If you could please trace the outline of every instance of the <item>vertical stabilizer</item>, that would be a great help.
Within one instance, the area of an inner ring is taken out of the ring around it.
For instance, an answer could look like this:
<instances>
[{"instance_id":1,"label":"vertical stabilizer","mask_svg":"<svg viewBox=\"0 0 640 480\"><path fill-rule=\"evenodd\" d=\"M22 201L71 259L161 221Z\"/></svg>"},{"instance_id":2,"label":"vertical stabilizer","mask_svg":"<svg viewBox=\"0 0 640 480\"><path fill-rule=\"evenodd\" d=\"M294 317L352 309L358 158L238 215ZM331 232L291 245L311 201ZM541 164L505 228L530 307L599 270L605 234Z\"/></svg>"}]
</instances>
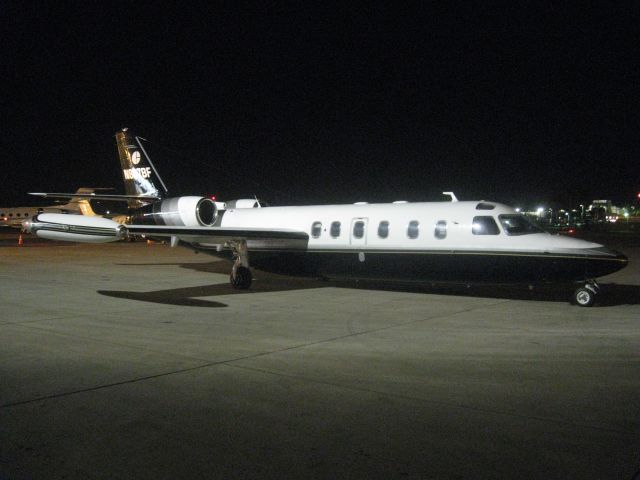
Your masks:
<instances>
[{"instance_id":1,"label":"vertical stabilizer","mask_svg":"<svg viewBox=\"0 0 640 480\"><path fill-rule=\"evenodd\" d=\"M67 204L59 206L61 209L65 209L80 213L86 216L97 216L87 198L71 198ZM92 194L97 190L109 190L107 189L90 188L82 187L76 191L76 194L87 194L88 196Z\"/></svg>"},{"instance_id":2,"label":"vertical stabilizer","mask_svg":"<svg viewBox=\"0 0 640 480\"><path fill-rule=\"evenodd\" d=\"M116 140L121 167L122 169L126 195L135 196L154 196L160 198L165 197L167 192L166 188L146 152L140 143L137 137L135 137L125 128L116 133ZM129 208L139 208L149 202L134 199L129 201Z\"/></svg>"}]
</instances>

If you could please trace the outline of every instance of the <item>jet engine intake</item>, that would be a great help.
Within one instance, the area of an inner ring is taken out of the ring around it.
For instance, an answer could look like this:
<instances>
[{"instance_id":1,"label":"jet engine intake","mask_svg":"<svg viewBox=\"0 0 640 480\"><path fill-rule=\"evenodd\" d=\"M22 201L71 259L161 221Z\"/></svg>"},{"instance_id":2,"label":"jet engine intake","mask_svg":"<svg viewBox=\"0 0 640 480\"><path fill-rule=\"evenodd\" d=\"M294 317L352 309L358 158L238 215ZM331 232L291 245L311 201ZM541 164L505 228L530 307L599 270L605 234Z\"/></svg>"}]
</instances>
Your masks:
<instances>
[{"instance_id":1,"label":"jet engine intake","mask_svg":"<svg viewBox=\"0 0 640 480\"><path fill-rule=\"evenodd\" d=\"M131 217L131 224L154 225L181 226L197 227L198 226L213 226L217 218L218 210L215 202L209 198L193 196L169 198L140 208L134 211Z\"/></svg>"}]
</instances>

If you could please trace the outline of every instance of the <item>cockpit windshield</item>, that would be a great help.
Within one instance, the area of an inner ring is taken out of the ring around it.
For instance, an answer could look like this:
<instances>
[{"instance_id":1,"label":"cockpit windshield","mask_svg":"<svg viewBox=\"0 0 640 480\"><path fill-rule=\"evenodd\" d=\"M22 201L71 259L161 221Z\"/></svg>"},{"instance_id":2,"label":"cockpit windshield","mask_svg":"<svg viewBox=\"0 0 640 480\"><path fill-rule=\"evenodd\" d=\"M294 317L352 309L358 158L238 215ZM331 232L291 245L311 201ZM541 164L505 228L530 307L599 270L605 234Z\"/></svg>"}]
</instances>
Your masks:
<instances>
[{"instance_id":1,"label":"cockpit windshield","mask_svg":"<svg viewBox=\"0 0 640 480\"><path fill-rule=\"evenodd\" d=\"M499 219L502 225L503 229L507 235L523 235L539 233L545 233L544 230L533 223L522 214L506 214L502 215L499 215Z\"/></svg>"}]
</instances>

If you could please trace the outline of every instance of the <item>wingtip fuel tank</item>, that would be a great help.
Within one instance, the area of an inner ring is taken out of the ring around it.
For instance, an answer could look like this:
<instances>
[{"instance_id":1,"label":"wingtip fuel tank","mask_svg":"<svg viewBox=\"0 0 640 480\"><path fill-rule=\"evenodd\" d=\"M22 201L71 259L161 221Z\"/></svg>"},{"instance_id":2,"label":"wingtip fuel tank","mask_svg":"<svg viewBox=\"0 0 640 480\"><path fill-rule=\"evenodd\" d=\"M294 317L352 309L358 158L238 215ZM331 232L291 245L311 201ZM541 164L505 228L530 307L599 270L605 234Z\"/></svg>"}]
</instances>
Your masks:
<instances>
[{"instance_id":1,"label":"wingtip fuel tank","mask_svg":"<svg viewBox=\"0 0 640 480\"><path fill-rule=\"evenodd\" d=\"M98 217L90 217L79 215L57 214L39 214L23 222L23 230L44 239L88 243L106 243L120 240L127 237L127 230L125 226L109 219Z\"/></svg>"}]
</instances>

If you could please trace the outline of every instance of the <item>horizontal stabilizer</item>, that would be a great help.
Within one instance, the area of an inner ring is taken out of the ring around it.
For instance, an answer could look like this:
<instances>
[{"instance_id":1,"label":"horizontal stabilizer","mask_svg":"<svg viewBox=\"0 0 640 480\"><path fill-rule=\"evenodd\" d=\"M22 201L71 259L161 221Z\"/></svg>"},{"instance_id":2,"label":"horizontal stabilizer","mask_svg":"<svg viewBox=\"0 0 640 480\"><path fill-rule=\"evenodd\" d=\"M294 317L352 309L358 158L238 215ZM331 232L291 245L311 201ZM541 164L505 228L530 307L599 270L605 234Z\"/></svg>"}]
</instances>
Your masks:
<instances>
[{"instance_id":1,"label":"horizontal stabilizer","mask_svg":"<svg viewBox=\"0 0 640 480\"><path fill-rule=\"evenodd\" d=\"M28 194L45 198L81 199L92 200L123 201L139 200L143 202L151 202L159 200L159 196L128 195L116 195L89 193L53 193L31 192Z\"/></svg>"}]
</instances>

